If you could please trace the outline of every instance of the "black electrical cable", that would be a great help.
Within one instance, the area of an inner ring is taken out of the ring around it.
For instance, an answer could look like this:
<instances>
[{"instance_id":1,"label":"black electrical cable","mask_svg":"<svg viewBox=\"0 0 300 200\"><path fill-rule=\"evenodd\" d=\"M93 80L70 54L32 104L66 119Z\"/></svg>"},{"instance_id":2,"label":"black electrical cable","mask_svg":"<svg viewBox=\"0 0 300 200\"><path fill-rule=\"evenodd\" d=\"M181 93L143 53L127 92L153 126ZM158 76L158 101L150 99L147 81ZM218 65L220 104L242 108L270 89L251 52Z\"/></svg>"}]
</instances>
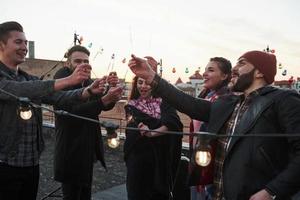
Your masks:
<instances>
[{"instance_id":1,"label":"black electrical cable","mask_svg":"<svg viewBox=\"0 0 300 200\"><path fill-rule=\"evenodd\" d=\"M111 122L97 120L82 116L70 113L66 111L62 110L53 110L43 106L34 103L30 101L30 99L22 97L19 97L4 90L0 88L0 91L14 98L23 103L27 103L31 106L35 108L38 108L46 110L55 114L60 115L68 116L85 120L96 123L98 123L103 127L107 129L112 129L116 130L117 129L128 130L139 131L144 130L144 129L122 126L117 125ZM200 136L205 136L213 138L236 137L241 137L245 138L254 137L269 137L273 138L290 137L300 137L300 133L295 133L291 134L287 133L281 134L283 133L268 133L246 134L234 134L232 135L220 134L205 132L198 132L192 133L172 131L163 131L151 130L150 128L149 132L154 132L167 134L180 135L194 135L195 137Z\"/></svg>"}]
</instances>

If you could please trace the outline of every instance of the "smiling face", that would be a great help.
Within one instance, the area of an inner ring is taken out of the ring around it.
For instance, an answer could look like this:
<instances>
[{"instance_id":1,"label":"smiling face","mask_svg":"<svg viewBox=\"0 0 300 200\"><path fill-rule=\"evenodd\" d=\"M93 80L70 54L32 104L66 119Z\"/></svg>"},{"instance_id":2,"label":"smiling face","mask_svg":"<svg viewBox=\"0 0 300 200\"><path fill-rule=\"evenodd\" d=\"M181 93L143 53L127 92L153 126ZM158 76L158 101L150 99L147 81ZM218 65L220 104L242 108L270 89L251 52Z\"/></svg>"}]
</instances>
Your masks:
<instances>
[{"instance_id":1,"label":"smiling face","mask_svg":"<svg viewBox=\"0 0 300 200\"><path fill-rule=\"evenodd\" d=\"M8 38L6 42L4 41L0 41L0 53L2 62L3 62L8 66L12 68L16 68L18 64L24 63L26 55L28 51L27 44L28 42L23 32L15 31L11 31Z\"/></svg>"},{"instance_id":2,"label":"smiling face","mask_svg":"<svg viewBox=\"0 0 300 200\"><path fill-rule=\"evenodd\" d=\"M207 65L203 74L204 80L204 87L211 90L215 90L217 88L221 85L223 81L227 79L228 75L224 74L220 69L218 65L218 62L212 61L210 61Z\"/></svg>"},{"instance_id":3,"label":"smiling face","mask_svg":"<svg viewBox=\"0 0 300 200\"><path fill-rule=\"evenodd\" d=\"M146 84L146 81L144 79L140 78L138 78L137 81L137 89L139 93L141 98L147 98L151 96L152 89L151 88L149 84Z\"/></svg>"},{"instance_id":4,"label":"smiling face","mask_svg":"<svg viewBox=\"0 0 300 200\"><path fill-rule=\"evenodd\" d=\"M85 63L85 64L89 64L89 55L88 55L85 53L80 51L76 51L72 53L69 58L68 63L69 63L69 67L73 70L79 65Z\"/></svg>"}]
</instances>

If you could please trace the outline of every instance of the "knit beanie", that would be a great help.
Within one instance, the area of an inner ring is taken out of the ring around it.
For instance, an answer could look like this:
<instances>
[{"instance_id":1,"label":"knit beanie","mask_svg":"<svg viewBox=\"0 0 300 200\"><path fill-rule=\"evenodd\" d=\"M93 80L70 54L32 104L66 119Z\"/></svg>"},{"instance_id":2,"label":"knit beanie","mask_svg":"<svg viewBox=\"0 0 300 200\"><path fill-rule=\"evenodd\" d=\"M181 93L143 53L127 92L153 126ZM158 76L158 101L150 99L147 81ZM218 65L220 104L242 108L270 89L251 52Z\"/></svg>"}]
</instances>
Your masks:
<instances>
[{"instance_id":1,"label":"knit beanie","mask_svg":"<svg viewBox=\"0 0 300 200\"><path fill-rule=\"evenodd\" d=\"M270 84L274 82L274 76L275 78L277 68L276 67L276 56L273 54L261 51L250 51L245 53L238 59L244 58L249 62L264 75L264 77L267 83Z\"/></svg>"}]
</instances>

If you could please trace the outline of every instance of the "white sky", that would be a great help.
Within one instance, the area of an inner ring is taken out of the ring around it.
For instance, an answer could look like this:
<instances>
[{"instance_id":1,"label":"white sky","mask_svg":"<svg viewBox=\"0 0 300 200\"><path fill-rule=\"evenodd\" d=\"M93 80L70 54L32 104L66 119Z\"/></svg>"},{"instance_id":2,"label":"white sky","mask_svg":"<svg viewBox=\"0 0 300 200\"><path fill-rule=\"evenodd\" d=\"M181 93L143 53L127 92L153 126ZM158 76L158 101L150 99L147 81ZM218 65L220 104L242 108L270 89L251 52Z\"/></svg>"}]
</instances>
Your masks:
<instances>
[{"instance_id":1,"label":"white sky","mask_svg":"<svg viewBox=\"0 0 300 200\"><path fill-rule=\"evenodd\" d=\"M210 57L221 56L228 58L234 64L239 56L249 50L263 50L269 45L271 49L275 49L278 62L282 63L284 69L278 69L277 79L287 79L291 76L300 77L300 0L250 0L246 1L240 0L211 0L207 1L199 0L75 0L1 0L1 6L0 23L10 20L18 21L23 25L28 40L35 40L35 58L61 60L65 52L73 44L73 35L75 31L84 38L83 45L87 45L92 41L91 54L91 62L94 70L98 77L107 74L111 56L115 52L115 64L113 70L117 71L120 78L124 78L127 70L127 65L120 62L125 56L128 60L131 52L139 56L151 55L157 59L163 58L163 76L168 80L175 82L179 76L185 81L200 67L202 73ZM103 54L98 54L94 60L97 50L104 48ZM284 77L280 74L285 68L288 74ZM130 78L132 74L128 71L126 78ZM172 67L176 67L176 73L172 73ZM187 66L190 73L184 73Z\"/></svg>"}]
</instances>

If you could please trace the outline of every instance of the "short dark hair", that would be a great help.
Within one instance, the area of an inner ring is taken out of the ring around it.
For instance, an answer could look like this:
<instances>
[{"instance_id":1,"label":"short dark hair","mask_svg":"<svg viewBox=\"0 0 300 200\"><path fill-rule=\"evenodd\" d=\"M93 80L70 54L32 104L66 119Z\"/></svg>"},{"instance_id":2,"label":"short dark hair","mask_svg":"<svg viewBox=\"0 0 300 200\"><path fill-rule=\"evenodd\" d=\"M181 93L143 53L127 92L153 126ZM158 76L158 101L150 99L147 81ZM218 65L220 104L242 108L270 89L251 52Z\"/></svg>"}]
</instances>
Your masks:
<instances>
[{"instance_id":1,"label":"short dark hair","mask_svg":"<svg viewBox=\"0 0 300 200\"><path fill-rule=\"evenodd\" d=\"M88 49L83 46L79 45L75 45L72 47L66 52L65 57L69 59L73 52L82 52L88 55L89 57L90 55L90 53Z\"/></svg>"},{"instance_id":2,"label":"short dark hair","mask_svg":"<svg viewBox=\"0 0 300 200\"><path fill-rule=\"evenodd\" d=\"M12 30L13 31L23 32L23 27L18 22L12 21L7 21L9 22L5 22L1 24L0 25L0 41L1 41L5 43L6 43L8 38L9 38L9 34Z\"/></svg>"}]
</instances>

